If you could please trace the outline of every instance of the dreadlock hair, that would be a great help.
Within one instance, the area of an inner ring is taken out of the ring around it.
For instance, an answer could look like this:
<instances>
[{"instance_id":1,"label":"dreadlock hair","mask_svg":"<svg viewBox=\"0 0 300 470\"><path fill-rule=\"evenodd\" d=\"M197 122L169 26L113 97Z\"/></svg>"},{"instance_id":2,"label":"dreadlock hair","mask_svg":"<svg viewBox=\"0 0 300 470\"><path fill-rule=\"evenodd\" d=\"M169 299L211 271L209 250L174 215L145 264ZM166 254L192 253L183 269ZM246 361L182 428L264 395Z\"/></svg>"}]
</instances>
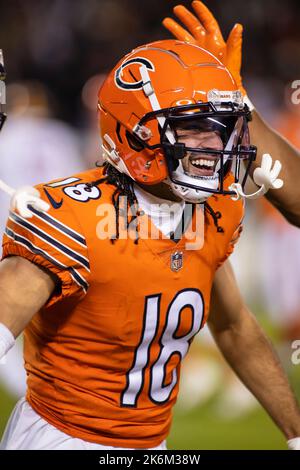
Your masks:
<instances>
[{"instance_id":1,"label":"dreadlock hair","mask_svg":"<svg viewBox=\"0 0 300 470\"><path fill-rule=\"evenodd\" d=\"M106 162L100 165L96 163L96 166L100 167L104 167L104 177L93 182L87 184L89 187L96 186L102 183L104 183L112 185L116 188L112 195L112 202L114 206L116 215L116 234L114 238L111 238L111 242L114 243L119 237L119 216L124 212L120 208L120 197L126 197L129 204L129 207L133 209L133 214L130 220L127 219L126 223L127 229L132 222L137 219L138 215L138 202L134 191L133 180L125 174L120 172L110 164ZM134 242L136 245L138 242L138 231L136 228L136 238ZM128 211L124 211L125 215Z\"/></svg>"},{"instance_id":2,"label":"dreadlock hair","mask_svg":"<svg viewBox=\"0 0 300 470\"><path fill-rule=\"evenodd\" d=\"M206 202L204 204L205 211L212 217L213 221L218 233L225 233L224 228L219 225L219 219L223 218L221 212L214 212L214 211L210 205Z\"/></svg>"},{"instance_id":3,"label":"dreadlock hair","mask_svg":"<svg viewBox=\"0 0 300 470\"><path fill-rule=\"evenodd\" d=\"M93 182L87 183L88 187L96 186L102 183L113 185L116 188L112 195L112 202L114 206L116 215L116 236L110 239L113 244L119 237L119 216L123 212L120 208L120 198L125 196L129 204L130 208L133 208L133 214L130 220L126 220L127 229L132 222L137 219L139 214L138 209L138 202L134 191L133 180L127 175L120 172L109 163L105 162L104 164L95 164L99 167L104 167L104 177ZM221 219L222 215L219 211L215 212L209 204L205 201L204 206L205 211L212 217L213 221L218 233L224 233L224 229L219 224L219 219ZM139 239L138 230L136 227L136 237L134 243L137 244Z\"/></svg>"}]
</instances>

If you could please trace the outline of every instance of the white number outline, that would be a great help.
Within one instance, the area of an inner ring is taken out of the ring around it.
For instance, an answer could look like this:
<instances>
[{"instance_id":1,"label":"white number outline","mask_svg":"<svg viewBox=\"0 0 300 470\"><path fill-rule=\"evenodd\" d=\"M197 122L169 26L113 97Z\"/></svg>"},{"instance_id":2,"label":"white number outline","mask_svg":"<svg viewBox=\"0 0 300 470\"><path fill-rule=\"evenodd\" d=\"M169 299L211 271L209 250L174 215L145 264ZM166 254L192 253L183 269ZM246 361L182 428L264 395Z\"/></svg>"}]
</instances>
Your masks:
<instances>
[{"instance_id":1,"label":"white number outline","mask_svg":"<svg viewBox=\"0 0 300 470\"><path fill-rule=\"evenodd\" d=\"M164 385L166 374L166 367L171 358L174 354L179 354L182 360L188 352L192 340L202 327L205 309L205 305L203 296L200 290L191 288L181 290L174 296L168 307L165 325L159 340L160 348L160 352L158 357L150 367L150 379L148 395L151 401L156 404L161 405L168 401L176 385L178 380L176 368L172 371L172 380L169 384ZM126 374L126 386L122 393L120 403L120 407L137 407L138 399L143 390L145 383L145 374L146 370L149 365L151 345L154 341L158 331L159 326L161 298L162 293L154 295L146 296L145 300L143 318L143 326L140 340L135 350L132 366ZM177 322L175 328L170 327L170 320L173 307L182 294L187 294L188 292L199 295L195 301L199 300L201 304L201 312L199 316L195 312L196 306L188 302L184 303L175 314L177 315ZM180 325L181 313L187 307L192 308L192 325L190 331L182 337L175 337ZM164 338L170 336L174 341L183 342L183 349L186 344L184 355L180 350L168 348L172 351L160 365L160 362L165 350L171 345L167 341L164 345ZM163 375L160 381L154 381L153 378L157 372L159 367L163 367ZM163 400L158 398L160 391L165 391L169 388L167 395ZM157 392L153 385L156 382L161 384L161 389Z\"/></svg>"}]
</instances>

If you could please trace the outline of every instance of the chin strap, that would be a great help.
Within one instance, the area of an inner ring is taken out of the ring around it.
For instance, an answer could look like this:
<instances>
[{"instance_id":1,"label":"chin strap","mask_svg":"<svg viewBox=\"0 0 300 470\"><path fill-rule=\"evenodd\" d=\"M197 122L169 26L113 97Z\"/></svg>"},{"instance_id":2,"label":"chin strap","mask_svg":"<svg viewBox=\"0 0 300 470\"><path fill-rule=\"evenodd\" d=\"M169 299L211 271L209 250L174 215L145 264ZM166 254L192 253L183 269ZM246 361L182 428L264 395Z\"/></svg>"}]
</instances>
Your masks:
<instances>
[{"instance_id":1,"label":"chin strap","mask_svg":"<svg viewBox=\"0 0 300 470\"><path fill-rule=\"evenodd\" d=\"M249 195L245 194L240 183L233 183L229 188L230 191L233 191L237 194L231 198L236 201L242 198L248 199L252 200L257 199L263 196L271 189L281 189L284 184L283 180L278 178L279 175L282 168L282 164L277 160L276 160L272 169L273 162L272 157L268 154L264 154L262 158L262 162L261 167L254 170L253 177L254 183L261 187L260 189L254 193Z\"/></svg>"},{"instance_id":2,"label":"chin strap","mask_svg":"<svg viewBox=\"0 0 300 470\"><path fill-rule=\"evenodd\" d=\"M140 68L140 71L143 83L143 90L146 96L149 100L153 111L157 111L161 109L160 105L153 86L147 67L143 64ZM176 140L174 135L169 126L166 130L166 136L171 144L175 145ZM158 116L157 119L162 129L165 124L165 117L162 116Z\"/></svg>"}]
</instances>

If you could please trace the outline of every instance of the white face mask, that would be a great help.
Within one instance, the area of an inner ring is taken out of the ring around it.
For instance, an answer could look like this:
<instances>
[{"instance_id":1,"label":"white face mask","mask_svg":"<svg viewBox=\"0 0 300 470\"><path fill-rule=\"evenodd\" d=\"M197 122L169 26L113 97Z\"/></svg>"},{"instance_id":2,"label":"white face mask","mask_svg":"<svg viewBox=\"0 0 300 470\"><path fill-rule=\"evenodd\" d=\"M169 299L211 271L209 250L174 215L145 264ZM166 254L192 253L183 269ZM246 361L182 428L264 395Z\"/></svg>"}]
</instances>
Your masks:
<instances>
[{"instance_id":1,"label":"white face mask","mask_svg":"<svg viewBox=\"0 0 300 470\"><path fill-rule=\"evenodd\" d=\"M211 177L204 177L198 178L190 176L185 173L183 169L182 163L180 162L177 170L172 173L172 178L175 180L183 183L183 185L173 183L169 178L165 182L169 185L171 189L174 194L182 199L187 202L194 203L202 203L206 201L212 194L211 192L207 192L203 189L198 189L188 188L184 183L201 186L201 188L206 188L212 191L217 190L219 185L219 178L218 173Z\"/></svg>"}]
</instances>

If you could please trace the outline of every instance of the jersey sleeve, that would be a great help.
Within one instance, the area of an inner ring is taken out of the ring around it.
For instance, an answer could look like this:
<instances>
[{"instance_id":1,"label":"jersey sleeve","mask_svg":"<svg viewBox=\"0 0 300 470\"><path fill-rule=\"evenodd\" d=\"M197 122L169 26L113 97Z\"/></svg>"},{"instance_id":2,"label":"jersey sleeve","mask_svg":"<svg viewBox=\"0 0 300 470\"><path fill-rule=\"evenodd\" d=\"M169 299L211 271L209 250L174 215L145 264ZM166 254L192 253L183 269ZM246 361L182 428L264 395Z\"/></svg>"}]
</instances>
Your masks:
<instances>
[{"instance_id":1,"label":"jersey sleeve","mask_svg":"<svg viewBox=\"0 0 300 470\"><path fill-rule=\"evenodd\" d=\"M10 212L3 239L3 248L2 259L13 255L23 257L51 272L59 278L61 286L53 294L45 306L49 307L67 297L73 297L79 300L85 296L89 286L90 265L88 255L87 243L79 221L71 207L62 196L62 192L51 190L51 201L57 201L56 208L51 205L49 212L41 212L31 207L34 217L27 219L23 218L16 212ZM48 202L49 189L42 186L38 186L41 198Z\"/></svg>"}]
</instances>

